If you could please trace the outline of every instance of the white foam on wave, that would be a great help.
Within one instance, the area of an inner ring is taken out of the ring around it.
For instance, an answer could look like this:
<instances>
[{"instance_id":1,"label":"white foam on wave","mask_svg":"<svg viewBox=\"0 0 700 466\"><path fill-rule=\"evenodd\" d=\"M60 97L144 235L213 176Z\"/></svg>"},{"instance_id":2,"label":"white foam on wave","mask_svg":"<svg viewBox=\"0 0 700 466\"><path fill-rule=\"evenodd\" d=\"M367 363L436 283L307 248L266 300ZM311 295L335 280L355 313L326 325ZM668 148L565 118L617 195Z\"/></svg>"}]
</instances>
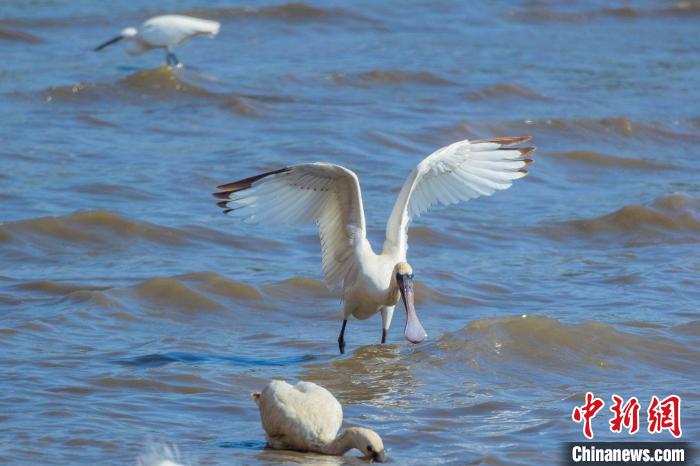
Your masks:
<instances>
[{"instance_id":1,"label":"white foam on wave","mask_svg":"<svg viewBox=\"0 0 700 466\"><path fill-rule=\"evenodd\" d=\"M164 441L154 442L147 444L145 452L138 456L136 462L136 466L195 466L194 463L184 462L176 445L172 443Z\"/></svg>"}]
</instances>

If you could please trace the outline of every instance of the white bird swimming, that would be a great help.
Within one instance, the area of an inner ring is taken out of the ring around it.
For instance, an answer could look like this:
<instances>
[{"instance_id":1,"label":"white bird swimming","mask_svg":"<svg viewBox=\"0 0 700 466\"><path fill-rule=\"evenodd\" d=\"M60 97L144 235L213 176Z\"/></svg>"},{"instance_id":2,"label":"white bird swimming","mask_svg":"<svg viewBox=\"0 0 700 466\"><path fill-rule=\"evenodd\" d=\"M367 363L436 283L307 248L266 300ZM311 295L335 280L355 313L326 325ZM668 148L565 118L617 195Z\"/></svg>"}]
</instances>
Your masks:
<instances>
[{"instance_id":1,"label":"white bird swimming","mask_svg":"<svg viewBox=\"0 0 700 466\"><path fill-rule=\"evenodd\" d=\"M166 52L166 64L173 66L178 65L179 61L172 51L173 47L193 37L200 35L216 36L220 29L220 23L213 21L181 15L164 15L151 18L144 22L138 30L133 27L128 27L122 30L118 36L98 46L93 50L98 51L110 45L123 40L127 51L130 55L138 55L155 48L164 48Z\"/></svg>"},{"instance_id":2,"label":"white bird swimming","mask_svg":"<svg viewBox=\"0 0 700 466\"><path fill-rule=\"evenodd\" d=\"M406 261L407 245L407 231L410 221L436 204L448 205L507 189L514 180L526 176L526 168L532 161L528 156L535 147L508 147L531 140L529 136L460 141L439 149L423 160L411 173L401 189L386 226L386 236L381 254L376 254L367 239L363 205L359 182L355 173L341 166L320 162L296 165L219 186L214 196L224 200L217 203L227 213L241 209L250 221L265 223L315 223L319 226L322 249L322 265L327 284L332 288L341 288L344 305L343 322L338 340L340 351L344 353L344 334L349 315L363 320L381 311L382 321L382 344L386 341L395 306L401 298L406 311L405 337L413 343L420 343L427 336L415 312L413 296L413 270Z\"/></svg>"},{"instance_id":3,"label":"white bird swimming","mask_svg":"<svg viewBox=\"0 0 700 466\"><path fill-rule=\"evenodd\" d=\"M299 382L293 386L281 380L273 380L260 392L255 392L251 394L259 408L261 419L269 446L274 449L308 451L332 455L341 455L354 448L360 450L367 459L380 462L385 460L384 447L380 436L370 429L355 427L348 428L338 435L343 419L342 406L328 390L311 382Z\"/></svg>"}]
</instances>

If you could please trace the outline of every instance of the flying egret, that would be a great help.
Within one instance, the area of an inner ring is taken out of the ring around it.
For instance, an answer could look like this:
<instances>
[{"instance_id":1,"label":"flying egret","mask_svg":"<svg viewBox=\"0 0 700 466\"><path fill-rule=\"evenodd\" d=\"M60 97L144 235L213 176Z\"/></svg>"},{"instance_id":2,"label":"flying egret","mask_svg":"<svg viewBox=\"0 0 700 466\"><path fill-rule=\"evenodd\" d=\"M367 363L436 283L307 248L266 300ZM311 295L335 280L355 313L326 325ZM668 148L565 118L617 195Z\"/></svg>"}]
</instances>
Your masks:
<instances>
[{"instance_id":1,"label":"flying egret","mask_svg":"<svg viewBox=\"0 0 700 466\"><path fill-rule=\"evenodd\" d=\"M385 460L384 447L380 436L370 429L354 427L348 428L338 435L343 419L342 406L328 390L311 382L299 382L293 386L281 380L272 380L262 391L251 394L259 408L261 419L268 443L271 448L301 451L309 451L331 455L342 455L355 447L364 454L366 459L381 462Z\"/></svg>"},{"instance_id":2,"label":"flying egret","mask_svg":"<svg viewBox=\"0 0 700 466\"><path fill-rule=\"evenodd\" d=\"M178 65L179 61L172 51L173 47L195 36L202 35L217 36L221 23L182 15L164 15L151 18L144 22L138 30L133 27L128 27L122 30L118 36L98 46L93 50L98 51L110 45L123 40L127 51L130 55L138 55L155 48L164 48L166 52L166 64L173 66Z\"/></svg>"},{"instance_id":3,"label":"flying egret","mask_svg":"<svg viewBox=\"0 0 700 466\"><path fill-rule=\"evenodd\" d=\"M406 260L408 226L412 220L436 204L449 205L509 188L513 180L526 176L528 166L532 161L528 156L535 147L510 147L531 140L529 136L459 141L437 150L418 164L403 185L386 226L386 237L381 254L375 253L366 237L366 228L359 182L355 173L341 166L318 162L291 166L219 186L214 196L222 200L218 204L226 214L241 209L249 221L265 223L315 223L319 226L322 249L322 266L328 286L342 290L344 305L343 321L338 340L340 352L344 353L344 334L349 316L363 320L381 311L382 321L381 343L385 343L396 304L402 299L406 312L405 337L412 343L422 342L427 336L415 312L413 293L413 270Z\"/></svg>"}]
</instances>

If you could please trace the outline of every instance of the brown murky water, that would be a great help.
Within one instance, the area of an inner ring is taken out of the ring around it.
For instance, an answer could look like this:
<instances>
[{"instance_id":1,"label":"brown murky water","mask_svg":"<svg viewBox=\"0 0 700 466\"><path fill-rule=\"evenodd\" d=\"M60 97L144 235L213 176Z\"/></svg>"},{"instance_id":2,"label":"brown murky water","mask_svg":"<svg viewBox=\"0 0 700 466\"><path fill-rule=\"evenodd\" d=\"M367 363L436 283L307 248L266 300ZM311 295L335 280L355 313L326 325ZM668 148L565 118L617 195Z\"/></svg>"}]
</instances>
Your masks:
<instances>
[{"instance_id":1,"label":"brown murky water","mask_svg":"<svg viewBox=\"0 0 700 466\"><path fill-rule=\"evenodd\" d=\"M273 378L310 380L328 387L344 405L346 424L372 427L381 434L393 464L548 464L558 461L562 442L583 440L580 426L571 421L571 411L589 390L608 401L613 393L642 400L673 393L682 397L683 439L700 440L700 254L700 96L697 33L700 5L693 1L593 2L437 3L246 3L183 1L116 3L10 1L0 4L0 37L5 65L0 72L0 203L0 464L137 464L149 464L177 447L182 464L363 464L355 451L342 459L266 450L256 407L247 395ZM427 213L411 229L409 259L415 269L417 309L430 338L416 347L402 339L403 316L398 312L387 345L379 345L380 318L349 322L346 356L336 354L342 304L322 283L318 237L312 227L259 228L221 215L210 195L214 185L294 163L322 160L339 163L359 173L371 241L380 244L386 219L405 176L430 151L462 138L531 134L538 149L529 177L493 197ZM174 71L160 66L159 52L132 59L116 48L97 55L89 50L124 27L163 12L191 13L223 22L221 36L182 45L177 55L187 66ZM607 414L594 422L596 440L628 439L607 430ZM636 435L635 440L670 440L668 432Z\"/></svg>"}]
</instances>

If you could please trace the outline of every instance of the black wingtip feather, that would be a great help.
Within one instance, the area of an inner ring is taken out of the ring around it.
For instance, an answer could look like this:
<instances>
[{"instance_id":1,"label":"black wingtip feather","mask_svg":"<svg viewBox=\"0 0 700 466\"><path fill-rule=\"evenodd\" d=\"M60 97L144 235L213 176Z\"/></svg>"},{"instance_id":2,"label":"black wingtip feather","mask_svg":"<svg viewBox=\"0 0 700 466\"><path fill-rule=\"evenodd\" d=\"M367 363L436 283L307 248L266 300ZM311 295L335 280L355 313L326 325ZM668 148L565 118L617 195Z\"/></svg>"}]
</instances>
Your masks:
<instances>
[{"instance_id":1,"label":"black wingtip feather","mask_svg":"<svg viewBox=\"0 0 700 466\"><path fill-rule=\"evenodd\" d=\"M266 177L277 174L287 172L292 169L288 167L286 167L281 169L264 173L240 180L225 184L220 185L215 188L226 191L235 192L250 188L252 184Z\"/></svg>"},{"instance_id":2,"label":"black wingtip feather","mask_svg":"<svg viewBox=\"0 0 700 466\"><path fill-rule=\"evenodd\" d=\"M496 137L480 139L470 140L470 143L493 143L498 144L502 146L510 146L527 142L531 140L533 136L511 136L507 137Z\"/></svg>"},{"instance_id":3,"label":"black wingtip feather","mask_svg":"<svg viewBox=\"0 0 700 466\"><path fill-rule=\"evenodd\" d=\"M220 199L229 199L230 197L230 193L231 195L234 191L227 190L229 191L224 191L212 193L213 196Z\"/></svg>"},{"instance_id":4,"label":"black wingtip feather","mask_svg":"<svg viewBox=\"0 0 700 466\"><path fill-rule=\"evenodd\" d=\"M217 186L221 191L213 193L211 194L218 199L224 199L224 201L217 202L217 206L226 210L222 213L227 214L240 208L228 208L228 203L233 200L230 196L235 193L249 188L256 182L264 178L269 176L286 172L291 170L290 168L286 167L278 170L268 172L233 182Z\"/></svg>"}]
</instances>

